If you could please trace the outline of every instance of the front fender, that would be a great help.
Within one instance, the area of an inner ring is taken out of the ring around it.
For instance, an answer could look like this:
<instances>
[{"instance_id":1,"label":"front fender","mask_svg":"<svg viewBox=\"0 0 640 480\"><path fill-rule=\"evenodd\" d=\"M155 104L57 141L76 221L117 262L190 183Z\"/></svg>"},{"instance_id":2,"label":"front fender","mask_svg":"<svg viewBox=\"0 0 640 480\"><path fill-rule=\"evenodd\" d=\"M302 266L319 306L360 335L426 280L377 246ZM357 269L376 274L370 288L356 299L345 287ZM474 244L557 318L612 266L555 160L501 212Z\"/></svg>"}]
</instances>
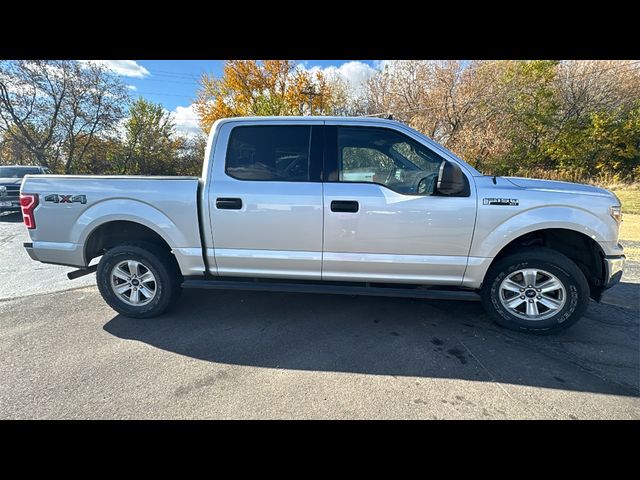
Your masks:
<instances>
[{"instance_id":1,"label":"front fender","mask_svg":"<svg viewBox=\"0 0 640 480\"><path fill-rule=\"evenodd\" d=\"M471 249L470 256L475 257L493 258L510 242L521 236L535 231L547 229L564 229L576 231L588 236L598 242L607 242L614 241L616 237L615 228L596 215L589 211L574 207L556 206L546 206L544 207L537 207L520 212L503 221L486 218L482 218L480 211Z\"/></svg>"}]
</instances>

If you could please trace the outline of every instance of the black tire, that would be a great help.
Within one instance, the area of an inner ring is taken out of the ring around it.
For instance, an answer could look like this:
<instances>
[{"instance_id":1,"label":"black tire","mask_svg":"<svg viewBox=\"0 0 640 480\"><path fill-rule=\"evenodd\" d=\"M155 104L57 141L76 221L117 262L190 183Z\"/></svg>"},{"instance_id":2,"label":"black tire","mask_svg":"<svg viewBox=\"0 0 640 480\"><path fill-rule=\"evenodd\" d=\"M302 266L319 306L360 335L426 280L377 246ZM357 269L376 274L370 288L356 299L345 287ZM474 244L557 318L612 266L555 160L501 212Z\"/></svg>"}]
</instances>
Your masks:
<instances>
[{"instance_id":1,"label":"black tire","mask_svg":"<svg viewBox=\"0 0 640 480\"><path fill-rule=\"evenodd\" d=\"M523 247L523 249L507 255L491 266L485 277L481 291L482 303L487 313L500 325L512 330L542 335L556 333L572 325L579 320L588 306L590 297L590 291L588 283L583 273L574 262L564 255L554 250L543 247ZM563 307L554 315L544 320L526 320L515 315L502 305L499 288L505 277L521 269L532 268L543 270L552 274L563 284L566 294L566 300Z\"/></svg>"},{"instance_id":2,"label":"black tire","mask_svg":"<svg viewBox=\"0 0 640 480\"><path fill-rule=\"evenodd\" d=\"M150 318L160 315L172 306L180 295L182 278L176 261L172 254L159 246L145 242L128 242L108 250L102 257L97 268L97 285L102 296L106 303L119 313L125 316L133 318ZM145 305L139 306L130 305L118 297L111 287L111 273L116 264L126 260L132 260L140 262L153 273L156 280L155 285L155 295L151 301Z\"/></svg>"}]
</instances>

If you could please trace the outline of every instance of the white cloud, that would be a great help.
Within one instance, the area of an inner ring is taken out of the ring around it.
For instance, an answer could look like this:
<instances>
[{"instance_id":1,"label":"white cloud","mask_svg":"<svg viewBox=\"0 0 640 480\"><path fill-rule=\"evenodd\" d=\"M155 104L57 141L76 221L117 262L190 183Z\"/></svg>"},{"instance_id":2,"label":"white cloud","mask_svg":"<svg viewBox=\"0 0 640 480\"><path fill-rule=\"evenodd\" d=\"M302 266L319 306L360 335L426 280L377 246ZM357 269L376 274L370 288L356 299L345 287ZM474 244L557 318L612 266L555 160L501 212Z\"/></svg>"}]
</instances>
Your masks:
<instances>
[{"instance_id":1,"label":"white cloud","mask_svg":"<svg viewBox=\"0 0 640 480\"><path fill-rule=\"evenodd\" d=\"M132 60L80 60L81 63L86 63L90 62L104 66L119 75L135 78L143 78L150 75L150 72L143 66Z\"/></svg>"},{"instance_id":2,"label":"white cloud","mask_svg":"<svg viewBox=\"0 0 640 480\"><path fill-rule=\"evenodd\" d=\"M356 89L363 85L365 81L369 79L375 72L374 68L364 63L356 61L352 61L343 64L337 69L340 75L346 78Z\"/></svg>"},{"instance_id":3,"label":"white cloud","mask_svg":"<svg viewBox=\"0 0 640 480\"><path fill-rule=\"evenodd\" d=\"M134 85L127 85L127 88L132 91L136 91L137 89L138 88Z\"/></svg>"},{"instance_id":4,"label":"white cloud","mask_svg":"<svg viewBox=\"0 0 640 480\"><path fill-rule=\"evenodd\" d=\"M175 110L172 113L176 129L179 134L189 137L193 137L202 133L199 124L198 117L195 111L193 104L186 106L177 106Z\"/></svg>"},{"instance_id":5,"label":"white cloud","mask_svg":"<svg viewBox=\"0 0 640 480\"><path fill-rule=\"evenodd\" d=\"M322 68L316 65L316 66L309 67L305 64L299 64L297 68L308 71L313 74L319 71L330 77L337 76L349 82L352 88L355 92L359 91L366 80L376 73L376 69L365 63L357 61L350 61L337 66L330 66Z\"/></svg>"}]
</instances>

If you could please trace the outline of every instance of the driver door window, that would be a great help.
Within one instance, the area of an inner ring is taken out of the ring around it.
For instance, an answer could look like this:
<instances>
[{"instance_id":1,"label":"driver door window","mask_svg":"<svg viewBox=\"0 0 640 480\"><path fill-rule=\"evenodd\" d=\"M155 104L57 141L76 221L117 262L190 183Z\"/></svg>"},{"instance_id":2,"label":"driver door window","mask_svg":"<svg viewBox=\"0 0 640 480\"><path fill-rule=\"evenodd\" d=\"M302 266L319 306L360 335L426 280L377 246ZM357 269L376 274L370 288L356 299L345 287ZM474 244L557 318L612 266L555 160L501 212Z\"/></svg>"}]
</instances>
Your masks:
<instances>
[{"instance_id":1,"label":"driver door window","mask_svg":"<svg viewBox=\"0 0 640 480\"><path fill-rule=\"evenodd\" d=\"M339 182L363 182L380 184L400 193L415 195L434 195L440 165L443 160L438 156L413 140L395 131L382 128L356 127L338 127L338 156Z\"/></svg>"}]
</instances>

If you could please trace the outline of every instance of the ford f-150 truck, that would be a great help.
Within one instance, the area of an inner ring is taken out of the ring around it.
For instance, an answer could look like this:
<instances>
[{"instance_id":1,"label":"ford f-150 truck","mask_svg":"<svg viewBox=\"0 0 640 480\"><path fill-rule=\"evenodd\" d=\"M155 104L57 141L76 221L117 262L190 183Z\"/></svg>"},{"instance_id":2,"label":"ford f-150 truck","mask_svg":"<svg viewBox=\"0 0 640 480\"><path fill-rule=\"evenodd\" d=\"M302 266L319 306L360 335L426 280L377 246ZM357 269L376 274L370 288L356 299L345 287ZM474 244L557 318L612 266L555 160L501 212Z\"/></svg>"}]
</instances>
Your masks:
<instances>
[{"instance_id":1,"label":"ford f-150 truck","mask_svg":"<svg viewBox=\"0 0 640 480\"><path fill-rule=\"evenodd\" d=\"M622 204L613 193L593 186L553 181L485 176L448 150L402 123L384 119L331 117L262 117L221 119L213 125L206 148L202 177L82 176L26 176L21 188L21 210L32 241L24 245L33 260L79 267L69 278L97 270L97 285L106 302L122 315L138 318L158 316L176 301L182 288L242 289L399 296L436 299L481 300L489 315L504 327L534 333L552 333L572 325L584 312L591 298L599 301L603 291L620 281L625 258L618 240ZM89 263L100 256L97 266Z\"/></svg>"}]
</instances>

